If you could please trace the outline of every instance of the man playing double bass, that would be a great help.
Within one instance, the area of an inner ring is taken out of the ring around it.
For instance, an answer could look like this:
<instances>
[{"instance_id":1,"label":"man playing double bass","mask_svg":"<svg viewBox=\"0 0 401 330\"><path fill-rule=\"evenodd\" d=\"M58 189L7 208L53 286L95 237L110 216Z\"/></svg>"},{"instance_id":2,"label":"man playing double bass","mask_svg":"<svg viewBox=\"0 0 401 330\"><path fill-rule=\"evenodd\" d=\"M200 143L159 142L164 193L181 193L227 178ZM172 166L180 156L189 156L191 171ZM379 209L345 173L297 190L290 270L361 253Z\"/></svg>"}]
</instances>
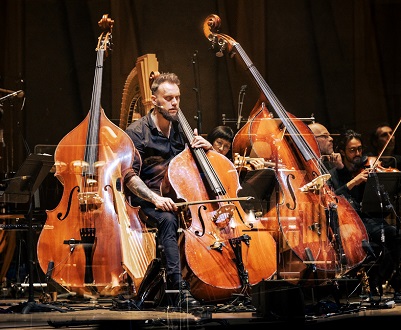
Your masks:
<instances>
[{"instance_id":1,"label":"man playing double bass","mask_svg":"<svg viewBox=\"0 0 401 330\"><path fill-rule=\"evenodd\" d=\"M177 117L180 101L180 79L173 73L166 73L156 76L151 86L153 109L146 115L130 124L126 131L134 143L141 157L142 163L136 162L130 170L123 174L126 187L133 193L131 203L136 206L140 206L142 211L157 225L159 239L163 247L166 261L167 289L181 289L176 302L176 307L196 307L201 304L190 294L188 284L182 279L179 250L177 241L179 221L176 214L177 206L171 198L162 197L160 193L161 184L171 160L185 149L185 144L183 132L179 126ZM195 128L194 132L195 136L191 144L191 148L202 148L209 151L213 145L198 134Z\"/></svg>"}]
</instances>

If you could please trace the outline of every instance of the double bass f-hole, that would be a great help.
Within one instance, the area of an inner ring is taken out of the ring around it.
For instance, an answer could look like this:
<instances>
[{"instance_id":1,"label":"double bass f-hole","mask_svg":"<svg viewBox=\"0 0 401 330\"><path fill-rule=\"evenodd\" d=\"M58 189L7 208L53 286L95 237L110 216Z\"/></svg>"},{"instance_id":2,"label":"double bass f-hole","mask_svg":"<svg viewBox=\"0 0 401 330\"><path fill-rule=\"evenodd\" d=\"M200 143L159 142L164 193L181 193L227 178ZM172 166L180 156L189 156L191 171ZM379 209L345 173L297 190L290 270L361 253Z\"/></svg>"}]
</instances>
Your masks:
<instances>
[{"instance_id":1,"label":"double bass f-hole","mask_svg":"<svg viewBox=\"0 0 401 330\"><path fill-rule=\"evenodd\" d=\"M289 190L290 194L291 197L293 202L293 207L288 201L286 204L287 208L293 210L295 210L297 205L295 194L291 184L291 180L295 179L295 177L293 174L289 174L287 177L286 182L287 182L287 186Z\"/></svg>"}]
</instances>

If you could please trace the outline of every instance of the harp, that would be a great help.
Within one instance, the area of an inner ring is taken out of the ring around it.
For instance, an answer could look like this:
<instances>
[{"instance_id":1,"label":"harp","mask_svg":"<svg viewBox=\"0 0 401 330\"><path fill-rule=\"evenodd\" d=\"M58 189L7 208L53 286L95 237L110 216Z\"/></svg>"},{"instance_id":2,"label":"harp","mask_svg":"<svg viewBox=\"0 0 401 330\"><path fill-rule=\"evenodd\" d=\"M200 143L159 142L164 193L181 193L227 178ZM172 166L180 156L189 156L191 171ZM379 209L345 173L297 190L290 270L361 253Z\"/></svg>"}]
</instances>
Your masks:
<instances>
[{"instance_id":1,"label":"harp","mask_svg":"<svg viewBox=\"0 0 401 330\"><path fill-rule=\"evenodd\" d=\"M152 108L151 97L150 83L149 79L152 72L158 72L158 62L155 54L145 54L137 59L136 64L127 77L123 90L120 114L119 127L124 130L128 127L131 122L143 116Z\"/></svg>"}]
</instances>

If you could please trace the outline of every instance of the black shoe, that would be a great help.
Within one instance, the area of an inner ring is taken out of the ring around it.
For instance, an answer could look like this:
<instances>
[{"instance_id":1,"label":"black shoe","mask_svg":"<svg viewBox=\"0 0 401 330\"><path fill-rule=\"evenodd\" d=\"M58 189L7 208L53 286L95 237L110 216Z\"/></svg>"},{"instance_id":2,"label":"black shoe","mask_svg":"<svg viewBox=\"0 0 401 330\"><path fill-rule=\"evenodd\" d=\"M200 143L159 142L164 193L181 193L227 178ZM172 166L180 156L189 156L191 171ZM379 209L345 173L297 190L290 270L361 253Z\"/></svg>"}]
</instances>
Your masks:
<instances>
[{"instance_id":1,"label":"black shoe","mask_svg":"<svg viewBox=\"0 0 401 330\"><path fill-rule=\"evenodd\" d=\"M189 285L184 281L182 281L180 287L180 291L178 294L176 307L180 307L183 309L190 309L194 308L199 307L201 306L200 302L195 299L191 294L189 290Z\"/></svg>"}]
</instances>

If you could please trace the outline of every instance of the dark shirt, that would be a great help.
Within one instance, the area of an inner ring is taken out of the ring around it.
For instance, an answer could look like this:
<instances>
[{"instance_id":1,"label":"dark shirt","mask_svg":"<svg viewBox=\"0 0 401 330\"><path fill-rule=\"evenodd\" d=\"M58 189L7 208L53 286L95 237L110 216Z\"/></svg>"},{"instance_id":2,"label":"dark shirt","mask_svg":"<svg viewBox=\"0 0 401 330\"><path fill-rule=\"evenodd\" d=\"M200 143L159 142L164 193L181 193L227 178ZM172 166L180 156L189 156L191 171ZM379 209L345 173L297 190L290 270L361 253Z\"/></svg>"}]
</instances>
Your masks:
<instances>
[{"instance_id":1,"label":"dark shirt","mask_svg":"<svg viewBox=\"0 0 401 330\"><path fill-rule=\"evenodd\" d=\"M170 160L185 149L185 141L180 127L177 122L173 122L170 131L170 137L168 138L158 131L151 117L152 109L148 114L131 123L126 130L126 132L132 140L141 157L142 165L138 162L133 163L133 169L140 177L149 188L160 195L160 186L168 167Z\"/></svg>"},{"instance_id":2,"label":"dark shirt","mask_svg":"<svg viewBox=\"0 0 401 330\"><path fill-rule=\"evenodd\" d=\"M323 160L322 162L326 170L329 171L336 168L334 164L331 162L327 160Z\"/></svg>"},{"instance_id":3,"label":"dark shirt","mask_svg":"<svg viewBox=\"0 0 401 330\"><path fill-rule=\"evenodd\" d=\"M336 168L330 170L331 176L327 183L334 189L336 195L343 195L358 213L362 212L361 211L361 205L365 188L365 182L353 187L350 191L346 185L353 177L352 173L345 167L341 169L334 169Z\"/></svg>"},{"instance_id":4,"label":"dark shirt","mask_svg":"<svg viewBox=\"0 0 401 330\"><path fill-rule=\"evenodd\" d=\"M349 190L346 185L353 177L351 173L344 167L343 169L332 169L330 172L331 176L328 181L328 185L334 188L335 194L344 196L357 212L362 219L367 218L379 218L386 217L389 213L388 209L381 210L379 196L375 191L380 189L381 185L378 178L375 179L375 172L368 176L372 176L373 180L369 181L372 189L374 190L369 192L375 195L367 196L367 200L364 200L364 194L367 186L366 183L362 183ZM390 205L391 201L386 199L385 191L380 190L382 200L381 202L383 206ZM374 203L376 205L370 205L370 203Z\"/></svg>"}]
</instances>

